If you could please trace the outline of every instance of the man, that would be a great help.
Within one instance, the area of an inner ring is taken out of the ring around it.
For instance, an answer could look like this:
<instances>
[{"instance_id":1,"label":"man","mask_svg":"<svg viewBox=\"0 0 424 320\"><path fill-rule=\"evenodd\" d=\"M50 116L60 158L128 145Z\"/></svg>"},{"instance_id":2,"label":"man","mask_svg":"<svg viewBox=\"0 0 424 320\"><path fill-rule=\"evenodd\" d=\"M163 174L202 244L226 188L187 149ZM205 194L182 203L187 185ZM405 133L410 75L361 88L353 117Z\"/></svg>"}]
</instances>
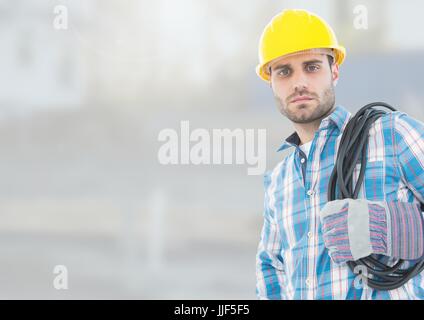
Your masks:
<instances>
[{"instance_id":1,"label":"man","mask_svg":"<svg viewBox=\"0 0 424 320\"><path fill-rule=\"evenodd\" d=\"M424 124L401 112L389 112L377 119L370 129L366 171L362 188L357 199L346 199L328 202L327 193L329 178L334 167L341 137L351 115L345 108L335 105L335 87L339 77L339 67L345 57L345 50L338 42L332 29L322 18L304 10L286 10L274 17L266 27L260 40L258 74L261 78L269 83L280 111L285 116L293 123L295 132L287 138L278 151L293 147L293 152L278 164L272 171L265 174L264 222L258 248L256 268L257 281L256 292L259 299L424 299L424 276L419 274L399 288L387 291L371 289L365 285L357 285L357 275L350 270L346 263L372 254L411 261L419 260L424 254L423 221L419 203L424 201ZM352 209L360 203L366 206L366 214L356 215ZM353 238L351 226L358 223L359 216L361 220ZM355 171L355 180L359 172L359 166Z\"/></svg>"}]
</instances>

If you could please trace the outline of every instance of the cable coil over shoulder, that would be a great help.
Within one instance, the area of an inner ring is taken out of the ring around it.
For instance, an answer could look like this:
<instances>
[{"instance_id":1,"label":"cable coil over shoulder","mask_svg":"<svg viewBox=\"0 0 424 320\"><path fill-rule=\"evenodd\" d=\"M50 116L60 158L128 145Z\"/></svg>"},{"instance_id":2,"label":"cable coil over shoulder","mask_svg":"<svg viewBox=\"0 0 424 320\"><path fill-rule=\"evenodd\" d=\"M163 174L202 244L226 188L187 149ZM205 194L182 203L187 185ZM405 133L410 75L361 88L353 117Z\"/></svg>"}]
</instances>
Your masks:
<instances>
[{"instance_id":1,"label":"cable coil over shoulder","mask_svg":"<svg viewBox=\"0 0 424 320\"><path fill-rule=\"evenodd\" d=\"M335 165L330 178L328 189L328 201L348 198L357 199L364 177L367 160L368 141L369 131L372 124L387 112L373 108L377 106L385 107L393 111L397 111L394 107L382 102L374 102L362 107L348 123L342 135ZM354 261L346 262L353 273L357 266L365 267L367 277L366 281L368 286L374 289L381 290L392 290L400 287L421 272L424 268L424 258L408 269L401 268L405 261L400 259L396 262L394 266L387 266L371 256ZM358 161L360 157L361 168L355 188L353 185L353 172ZM336 187L338 187L338 193L336 198ZM360 277L365 277L364 272ZM423 211L423 203L421 207Z\"/></svg>"}]
</instances>

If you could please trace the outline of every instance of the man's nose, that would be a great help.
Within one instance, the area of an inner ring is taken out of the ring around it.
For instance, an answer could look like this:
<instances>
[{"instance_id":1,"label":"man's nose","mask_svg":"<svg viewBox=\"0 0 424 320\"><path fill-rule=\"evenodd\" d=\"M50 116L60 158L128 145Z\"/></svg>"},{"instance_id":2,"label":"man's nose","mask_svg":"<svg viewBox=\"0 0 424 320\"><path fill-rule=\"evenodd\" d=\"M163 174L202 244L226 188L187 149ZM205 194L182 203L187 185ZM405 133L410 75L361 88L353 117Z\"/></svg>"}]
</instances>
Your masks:
<instances>
[{"instance_id":1,"label":"man's nose","mask_svg":"<svg viewBox=\"0 0 424 320\"><path fill-rule=\"evenodd\" d=\"M298 92L300 91L301 92L307 89L308 88L308 84L306 74L305 76L303 72L298 72L297 74L293 75L293 79L292 77L293 83L293 91Z\"/></svg>"}]
</instances>

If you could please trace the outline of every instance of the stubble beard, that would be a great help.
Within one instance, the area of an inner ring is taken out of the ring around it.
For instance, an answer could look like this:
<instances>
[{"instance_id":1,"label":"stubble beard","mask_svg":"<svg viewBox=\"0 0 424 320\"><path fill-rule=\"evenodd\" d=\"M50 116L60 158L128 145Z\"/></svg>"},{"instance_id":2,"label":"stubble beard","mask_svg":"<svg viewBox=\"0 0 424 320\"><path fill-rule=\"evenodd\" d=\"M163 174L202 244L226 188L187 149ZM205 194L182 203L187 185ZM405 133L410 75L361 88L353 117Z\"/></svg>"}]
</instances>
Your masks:
<instances>
[{"instance_id":1,"label":"stubble beard","mask_svg":"<svg viewBox=\"0 0 424 320\"><path fill-rule=\"evenodd\" d=\"M319 102L318 104L310 115L303 114L299 115L296 111L292 111L288 108L286 103L283 102L281 98L275 95L275 98L278 106L281 113L285 116L291 121L295 123L303 124L313 122L322 118L328 115L333 108L335 103L335 98L334 87L331 83L330 85L325 91L320 102L316 95L311 95ZM307 103L299 104L300 105L295 106L296 110L311 108ZM310 101L314 103L314 100Z\"/></svg>"}]
</instances>

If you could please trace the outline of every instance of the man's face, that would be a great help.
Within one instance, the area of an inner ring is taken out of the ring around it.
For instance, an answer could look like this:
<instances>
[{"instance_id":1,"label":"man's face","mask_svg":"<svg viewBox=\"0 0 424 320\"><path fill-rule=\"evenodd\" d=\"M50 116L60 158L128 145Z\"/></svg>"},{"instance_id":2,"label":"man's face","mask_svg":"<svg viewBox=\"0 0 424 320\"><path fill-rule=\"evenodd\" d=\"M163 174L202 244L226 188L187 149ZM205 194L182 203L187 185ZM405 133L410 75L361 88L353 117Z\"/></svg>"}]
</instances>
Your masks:
<instances>
[{"instance_id":1,"label":"man's face","mask_svg":"<svg viewBox=\"0 0 424 320\"><path fill-rule=\"evenodd\" d=\"M309 123L325 117L333 108L335 101L334 84L338 79L338 67L335 63L330 67L327 54L301 54L287 57L283 57L271 63L270 67L271 71L271 85L276 101L281 113L294 123Z\"/></svg>"}]
</instances>

